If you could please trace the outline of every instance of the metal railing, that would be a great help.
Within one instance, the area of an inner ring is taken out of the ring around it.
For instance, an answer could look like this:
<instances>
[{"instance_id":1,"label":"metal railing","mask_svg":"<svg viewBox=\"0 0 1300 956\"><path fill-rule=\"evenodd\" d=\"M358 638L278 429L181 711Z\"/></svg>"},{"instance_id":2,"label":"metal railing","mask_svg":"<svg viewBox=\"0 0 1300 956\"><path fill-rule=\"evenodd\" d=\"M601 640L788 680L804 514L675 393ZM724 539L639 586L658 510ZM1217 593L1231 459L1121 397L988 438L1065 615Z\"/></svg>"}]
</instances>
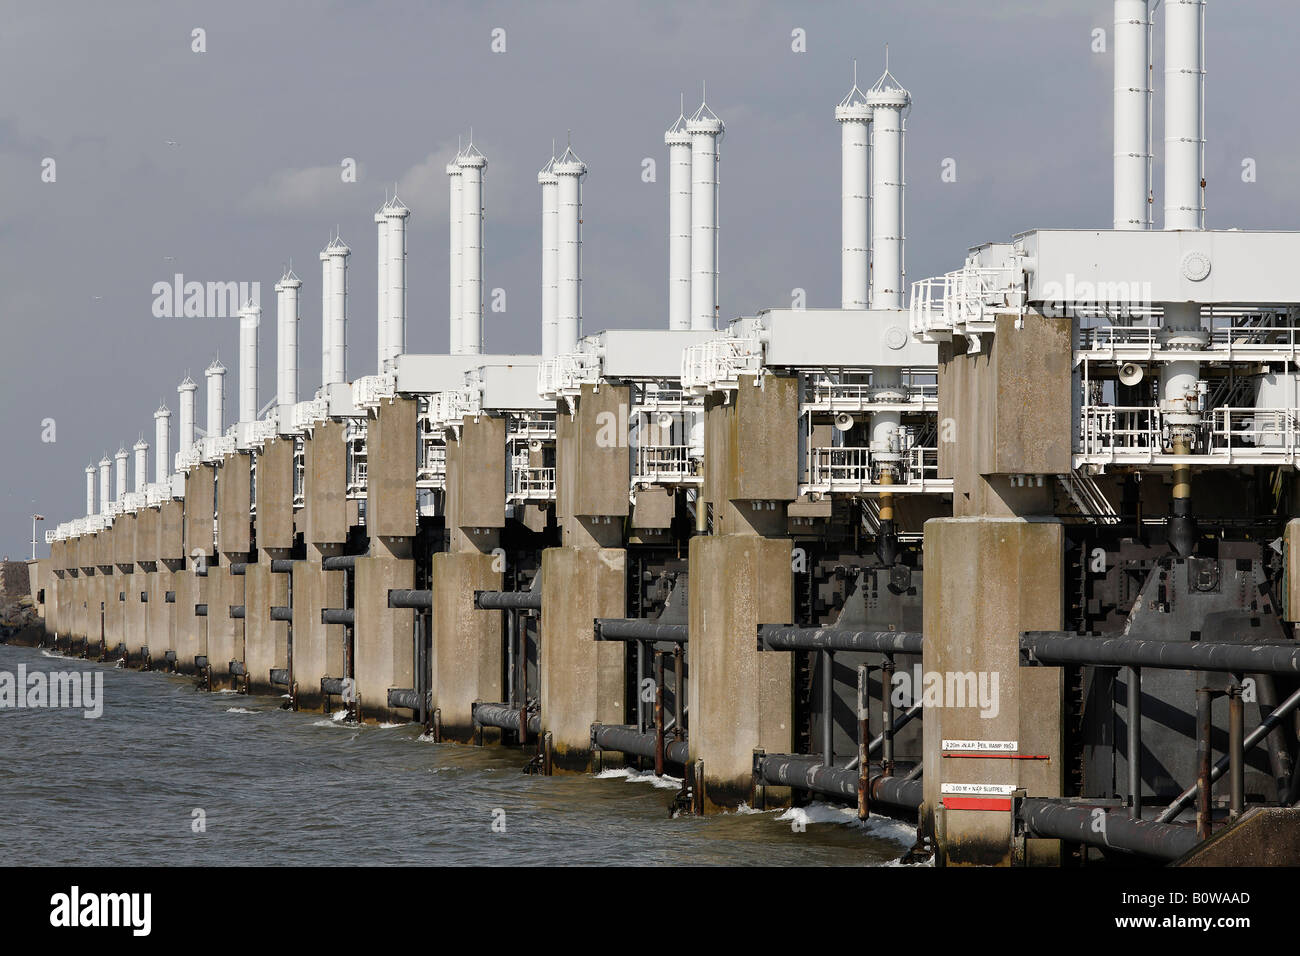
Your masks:
<instances>
[{"instance_id":1,"label":"metal railing","mask_svg":"<svg viewBox=\"0 0 1300 956\"><path fill-rule=\"evenodd\" d=\"M806 486L808 490L823 492L857 492L891 487L900 492L921 489L938 484L938 447L910 444L903 449L899 463L901 471L892 485L886 486L879 484L875 459L869 447L812 447L808 450Z\"/></svg>"},{"instance_id":2,"label":"metal railing","mask_svg":"<svg viewBox=\"0 0 1300 956\"><path fill-rule=\"evenodd\" d=\"M1011 268L968 266L940 276L913 282L909 318L911 331L917 336L950 335L992 331L996 314L1011 312L1022 315L1027 293Z\"/></svg>"},{"instance_id":3,"label":"metal railing","mask_svg":"<svg viewBox=\"0 0 1300 956\"><path fill-rule=\"evenodd\" d=\"M1199 430L1201 438L1191 453L1211 463L1244 464L1254 461L1295 461L1300 441L1300 409L1220 406L1209 411ZM1171 457L1162 414L1158 406L1130 406L1086 405L1081 410L1080 431L1076 454L1094 462L1117 461L1152 461L1165 456Z\"/></svg>"},{"instance_id":4,"label":"metal railing","mask_svg":"<svg viewBox=\"0 0 1300 956\"><path fill-rule=\"evenodd\" d=\"M761 370L762 344L755 338L720 337L689 346L683 350L681 382L683 390L694 395L714 390L733 390L737 388L739 376L743 373L757 373Z\"/></svg>"},{"instance_id":5,"label":"metal railing","mask_svg":"<svg viewBox=\"0 0 1300 956\"><path fill-rule=\"evenodd\" d=\"M511 486L508 498L518 501L551 500L555 498L555 467L527 467L513 466L511 470Z\"/></svg>"},{"instance_id":6,"label":"metal railing","mask_svg":"<svg viewBox=\"0 0 1300 956\"><path fill-rule=\"evenodd\" d=\"M636 446L633 484L696 484L702 481L700 461L692 457L690 444L652 444Z\"/></svg>"}]
</instances>

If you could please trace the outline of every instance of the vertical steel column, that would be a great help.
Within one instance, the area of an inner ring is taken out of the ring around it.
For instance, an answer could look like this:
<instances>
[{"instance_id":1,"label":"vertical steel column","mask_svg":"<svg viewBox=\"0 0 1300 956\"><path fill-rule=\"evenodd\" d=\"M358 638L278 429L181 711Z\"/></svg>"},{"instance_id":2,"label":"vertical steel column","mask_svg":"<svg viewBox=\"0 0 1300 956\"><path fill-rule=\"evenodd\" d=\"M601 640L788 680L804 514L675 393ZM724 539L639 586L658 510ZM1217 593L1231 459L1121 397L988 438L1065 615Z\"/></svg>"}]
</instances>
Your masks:
<instances>
[{"instance_id":1,"label":"vertical steel column","mask_svg":"<svg viewBox=\"0 0 1300 956\"><path fill-rule=\"evenodd\" d=\"M654 665L656 688L654 706L655 738L655 775L663 777L664 767L665 736L664 729L664 676L663 651L654 651Z\"/></svg>"},{"instance_id":2,"label":"vertical steel column","mask_svg":"<svg viewBox=\"0 0 1300 956\"><path fill-rule=\"evenodd\" d=\"M891 689L895 668L894 655L885 654L881 677L882 720L883 728L882 776L889 777L893 775L895 756L894 740L895 732L894 724L895 720Z\"/></svg>"},{"instance_id":3,"label":"vertical steel column","mask_svg":"<svg viewBox=\"0 0 1300 956\"><path fill-rule=\"evenodd\" d=\"M1211 691L1206 687L1199 687L1196 692L1197 712L1196 716L1197 728L1197 756L1198 760L1197 781L1197 803L1196 826L1198 838L1202 840L1208 839L1212 833L1211 815Z\"/></svg>"},{"instance_id":4,"label":"vertical steel column","mask_svg":"<svg viewBox=\"0 0 1300 956\"><path fill-rule=\"evenodd\" d=\"M1228 690L1229 704L1229 738L1230 820L1236 821L1241 815L1244 807L1244 707L1241 684L1233 684Z\"/></svg>"},{"instance_id":5,"label":"vertical steel column","mask_svg":"<svg viewBox=\"0 0 1300 956\"><path fill-rule=\"evenodd\" d=\"M822 710L823 766L830 767L833 763L833 689L832 684L833 652L824 650L821 654L822 672Z\"/></svg>"},{"instance_id":6,"label":"vertical steel column","mask_svg":"<svg viewBox=\"0 0 1300 956\"><path fill-rule=\"evenodd\" d=\"M857 737L858 747L857 762L858 768L857 801L858 819L865 820L869 815L869 726L868 665L859 665L857 677L857 718L858 724Z\"/></svg>"},{"instance_id":7,"label":"vertical steel column","mask_svg":"<svg viewBox=\"0 0 1300 956\"><path fill-rule=\"evenodd\" d=\"M1128 670L1127 712L1128 787L1130 796L1131 814L1132 819L1142 819L1141 768L1141 668L1131 667Z\"/></svg>"}]
</instances>

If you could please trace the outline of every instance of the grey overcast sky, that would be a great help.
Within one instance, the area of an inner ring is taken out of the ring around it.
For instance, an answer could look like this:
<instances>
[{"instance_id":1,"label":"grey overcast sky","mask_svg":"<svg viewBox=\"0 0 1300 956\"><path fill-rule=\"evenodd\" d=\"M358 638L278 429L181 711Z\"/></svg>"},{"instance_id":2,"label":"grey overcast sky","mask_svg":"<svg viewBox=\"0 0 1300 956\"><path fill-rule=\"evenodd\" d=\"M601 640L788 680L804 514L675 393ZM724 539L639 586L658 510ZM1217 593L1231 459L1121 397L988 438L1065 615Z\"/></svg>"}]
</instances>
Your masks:
<instances>
[{"instance_id":1,"label":"grey overcast sky","mask_svg":"<svg viewBox=\"0 0 1300 956\"><path fill-rule=\"evenodd\" d=\"M540 348L540 200L534 175L568 131L590 171L584 186L584 329L666 327L667 183L663 131L677 116L679 92L693 110L707 81L709 104L728 124L721 150L720 291L723 318L790 303L792 288L805 288L809 307L839 304L839 135L832 110L851 85L851 60L867 85L881 73L888 42L892 72L914 95L906 150L908 279L915 280L958 267L967 246L1035 227L1108 227L1111 216L1111 56L1094 51L1094 29L1111 30L1111 0L861 0L857 2L404 2L245 0L214 2L0 2L0 374L4 493L0 500L0 554L26 556L33 510L54 524L83 513L84 466L151 432L159 400L177 408L176 385L188 370L197 378L218 350L229 367L226 419L234 420L238 319L159 319L152 315L153 285L181 271L188 281L261 281L263 309L261 403L274 394L274 283L289 260L303 280L299 391L309 397L319 382L320 251L336 224L350 246L348 378L375 371L375 234L371 216L395 181L411 212L408 243L408 350L445 352L447 339L446 163L469 128L487 158L485 288L507 290L507 311L484 319L488 351L533 353ZM1295 0L1211 0L1208 7L1207 200L1210 227L1295 228L1300 197L1300 125L1294 121L1300 69L1293 47L1300 16ZM350 156L360 166L357 183L343 183L339 164ZM644 157L659 163L658 182L641 181ZM1257 161L1257 182L1242 182L1242 160ZM193 29L206 32L206 52L191 51ZM491 51L493 29L505 30L505 53ZM947 158L956 161L956 182L940 181ZM44 419L56 421L56 441L42 441ZM55 160L55 182L41 181L45 158ZM791 50L796 28L806 33L806 53ZM1154 135L1162 136L1158 95Z\"/></svg>"}]
</instances>

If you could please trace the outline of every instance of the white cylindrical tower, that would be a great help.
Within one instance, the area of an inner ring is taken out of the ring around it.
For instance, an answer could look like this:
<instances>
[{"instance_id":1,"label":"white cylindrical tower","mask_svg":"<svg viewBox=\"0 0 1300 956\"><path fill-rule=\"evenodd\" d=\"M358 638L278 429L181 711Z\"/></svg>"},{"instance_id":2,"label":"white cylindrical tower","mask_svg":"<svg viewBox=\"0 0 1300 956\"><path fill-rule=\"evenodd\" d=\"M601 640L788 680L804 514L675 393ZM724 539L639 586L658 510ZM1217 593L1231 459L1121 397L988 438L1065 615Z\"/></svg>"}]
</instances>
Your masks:
<instances>
[{"instance_id":1,"label":"white cylindrical tower","mask_svg":"<svg viewBox=\"0 0 1300 956\"><path fill-rule=\"evenodd\" d=\"M461 170L461 269L460 354L479 354L482 350L483 301L482 296L483 246L483 186L487 159L471 144L456 161Z\"/></svg>"},{"instance_id":2,"label":"white cylindrical tower","mask_svg":"<svg viewBox=\"0 0 1300 956\"><path fill-rule=\"evenodd\" d=\"M871 158L872 176L872 268L870 304L873 309L899 309L903 307L904 185L903 165L904 133L903 113L910 107L910 94L886 71L867 95L867 102L871 109L873 126Z\"/></svg>"},{"instance_id":3,"label":"white cylindrical tower","mask_svg":"<svg viewBox=\"0 0 1300 956\"><path fill-rule=\"evenodd\" d=\"M581 328L581 180L588 169L570 146L551 168L557 179L557 255L556 354L575 352Z\"/></svg>"},{"instance_id":4,"label":"white cylindrical tower","mask_svg":"<svg viewBox=\"0 0 1300 956\"><path fill-rule=\"evenodd\" d=\"M869 249L868 213L869 205L869 164L871 109L864 94L856 85L856 65L854 86L836 107L835 117L841 128L841 309L866 309L868 305Z\"/></svg>"},{"instance_id":5,"label":"white cylindrical tower","mask_svg":"<svg viewBox=\"0 0 1300 956\"><path fill-rule=\"evenodd\" d=\"M99 482L100 514L106 513L108 505L112 499L111 476L112 461L106 456L99 461Z\"/></svg>"},{"instance_id":6,"label":"white cylindrical tower","mask_svg":"<svg viewBox=\"0 0 1300 956\"><path fill-rule=\"evenodd\" d=\"M1169 230L1192 230L1202 228L1202 156L1203 152L1202 103L1204 68L1202 41L1202 26L1205 0L1164 0L1163 11L1165 22L1165 146L1164 169L1164 229Z\"/></svg>"},{"instance_id":7,"label":"white cylindrical tower","mask_svg":"<svg viewBox=\"0 0 1300 956\"><path fill-rule=\"evenodd\" d=\"M217 358L205 371L207 386L207 411L206 434L208 438L216 438L224 433L224 377L227 371Z\"/></svg>"},{"instance_id":8,"label":"white cylindrical tower","mask_svg":"<svg viewBox=\"0 0 1300 956\"><path fill-rule=\"evenodd\" d=\"M323 386L330 383L332 359L331 345L331 316L332 300L331 293L332 273L329 252L329 243L318 255L321 267L321 381Z\"/></svg>"},{"instance_id":9,"label":"white cylindrical tower","mask_svg":"<svg viewBox=\"0 0 1300 956\"><path fill-rule=\"evenodd\" d=\"M669 329L688 330L691 326L691 309L692 151L691 138L683 112L663 136L669 152Z\"/></svg>"},{"instance_id":10,"label":"white cylindrical tower","mask_svg":"<svg viewBox=\"0 0 1300 956\"><path fill-rule=\"evenodd\" d=\"M118 451L115 455L114 469L115 489L114 500L121 501L127 492L127 465L129 454L124 446L120 446Z\"/></svg>"},{"instance_id":11,"label":"white cylindrical tower","mask_svg":"<svg viewBox=\"0 0 1300 956\"><path fill-rule=\"evenodd\" d=\"M94 465L89 465L85 467L86 485L86 513L87 517L95 515L95 481L96 469Z\"/></svg>"},{"instance_id":12,"label":"white cylindrical tower","mask_svg":"<svg viewBox=\"0 0 1300 956\"><path fill-rule=\"evenodd\" d=\"M195 444L196 400L197 385L188 375L178 387L179 403L179 427L178 452L186 452Z\"/></svg>"},{"instance_id":13,"label":"white cylindrical tower","mask_svg":"<svg viewBox=\"0 0 1300 956\"><path fill-rule=\"evenodd\" d=\"M137 493L143 492L147 481L148 473L148 454L149 444L141 437L133 447L134 456L133 491Z\"/></svg>"},{"instance_id":14,"label":"white cylindrical tower","mask_svg":"<svg viewBox=\"0 0 1300 956\"><path fill-rule=\"evenodd\" d=\"M542 353L544 357L556 356L558 348L558 258L559 254L558 233L558 178L553 171L555 160L553 156L538 173L537 178L541 193L542 229L541 291L542 343Z\"/></svg>"},{"instance_id":15,"label":"white cylindrical tower","mask_svg":"<svg viewBox=\"0 0 1300 956\"><path fill-rule=\"evenodd\" d=\"M258 384L259 366L258 343L261 309L250 300L239 312L240 327L239 386L239 421L247 423L256 420L258 411Z\"/></svg>"},{"instance_id":16,"label":"white cylindrical tower","mask_svg":"<svg viewBox=\"0 0 1300 956\"><path fill-rule=\"evenodd\" d=\"M322 335L327 336L329 364L328 375L323 378L323 384L346 383L347 284L347 264L351 249L336 235L327 248L331 278L329 289L330 302L328 330L322 325Z\"/></svg>"},{"instance_id":17,"label":"white cylindrical tower","mask_svg":"<svg viewBox=\"0 0 1300 956\"><path fill-rule=\"evenodd\" d=\"M298 364L297 334L299 289L303 283L291 270L285 273L275 287L277 294L277 404L281 406L297 404Z\"/></svg>"},{"instance_id":18,"label":"white cylindrical tower","mask_svg":"<svg viewBox=\"0 0 1300 956\"><path fill-rule=\"evenodd\" d=\"M718 253L717 236L719 140L726 127L704 102L686 123L692 146L691 253L691 287L690 328L697 330L715 330L717 323Z\"/></svg>"},{"instance_id":19,"label":"white cylindrical tower","mask_svg":"<svg viewBox=\"0 0 1300 956\"><path fill-rule=\"evenodd\" d=\"M1147 0L1114 0L1114 23L1113 228L1117 230L1140 230L1146 228L1149 216L1148 196L1150 159L1148 125L1150 91L1149 42L1150 15Z\"/></svg>"},{"instance_id":20,"label":"white cylindrical tower","mask_svg":"<svg viewBox=\"0 0 1300 956\"><path fill-rule=\"evenodd\" d=\"M461 233L463 180L461 168L455 158L444 167L449 184L449 354L459 354L461 350L461 316L462 296L461 285L462 237Z\"/></svg>"},{"instance_id":21,"label":"white cylindrical tower","mask_svg":"<svg viewBox=\"0 0 1300 956\"><path fill-rule=\"evenodd\" d=\"M387 329L388 323L388 287L387 264L388 259L386 203L374 215L377 233L377 371L383 371L388 339Z\"/></svg>"},{"instance_id":22,"label":"white cylindrical tower","mask_svg":"<svg viewBox=\"0 0 1300 956\"><path fill-rule=\"evenodd\" d=\"M387 230L387 250L388 308L387 341L384 356L386 362L380 367L385 369L394 367L398 356L405 351L406 309L406 221L410 215L410 209L395 196L384 211L388 221Z\"/></svg>"},{"instance_id":23,"label":"white cylindrical tower","mask_svg":"<svg viewBox=\"0 0 1300 956\"><path fill-rule=\"evenodd\" d=\"M169 476L170 458L170 427L171 411L163 404L154 412L155 426L155 483L160 484L167 482Z\"/></svg>"}]
</instances>

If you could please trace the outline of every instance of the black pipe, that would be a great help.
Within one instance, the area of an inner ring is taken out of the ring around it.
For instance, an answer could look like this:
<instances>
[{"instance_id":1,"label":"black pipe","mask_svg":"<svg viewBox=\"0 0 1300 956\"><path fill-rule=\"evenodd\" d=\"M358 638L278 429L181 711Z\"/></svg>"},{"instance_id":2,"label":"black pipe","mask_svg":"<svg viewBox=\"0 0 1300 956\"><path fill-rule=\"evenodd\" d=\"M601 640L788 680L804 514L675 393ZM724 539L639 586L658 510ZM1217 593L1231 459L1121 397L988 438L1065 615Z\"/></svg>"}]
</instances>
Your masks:
<instances>
[{"instance_id":1,"label":"black pipe","mask_svg":"<svg viewBox=\"0 0 1300 956\"><path fill-rule=\"evenodd\" d=\"M321 620L323 624L332 624L355 625L355 609L349 608L323 608L321 614Z\"/></svg>"},{"instance_id":2,"label":"black pipe","mask_svg":"<svg viewBox=\"0 0 1300 956\"><path fill-rule=\"evenodd\" d=\"M320 685L322 695L340 697L344 695L344 684L345 678L337 677L322 677Z\"/></svg>"},{"instance_id":3,"label":"black pipe","mask_svg":"<svg viewBox=\"0 0 1300 956\"><path fill-rule=\"evenodd\" d=\"M634 726L603 724L597 723L592 725L591 738L593 746L605 750L649 758L655 758L657 733L651 732L642 733ZM689 759L688 741L664 741L664 759L668 762L684 767Z\"/></svg>"},{"instance_id":4,"label":"black pipe","mask_svg":"<svg viewBox=\"0 0 1300 956\"><path fill-rule=\"evenodd\" d=\"M288 687L291 683L289 672L288 668L272 668L270 671L270 684L277 686L283 686Z\"/></svg>"},{"instance_id":5,"label":"black pipe","mask_svg":"<svg viewBox=\"0 0 1300 956\"><path fill-rule=\"evenodd\" d=\"M1167 669L1267 673L1300 673L1300 645L1293 643L1247 644L1107 638L1051 631L1027 631L1020 634L1021 666L1073 664L1140 667L1147 666Z\"/></svg>"},{"instance_id":6,"label":"black pipe","mask_svg":"<svg viewBox=\"0 0 1300 956\"><path fill-rule=\"evenodd\" d=\"M270 571L273 573L292 573L295 559L281 558L270 560Z\"/></svg>"},{"instance_id":7,"label":"black pipe","mask_svg":"<svg viewBox=\"0 0 1300 956\"><path fill-rule=\"evenodd\" d=\"M1194 829L1184 826L1134 819L1123 809L1105 810L1103 826L1097 827L1097 807L1067 804L1059 801L1041 798L1027 798L1020 803L1019 816L1028 836L1064 840L1069 842L1118 849L1166 860L1172 860L1182 856L1197 845L1199 839Z\"/></svg>"},{"instance_id":8,"label":"black pipe","mask_svg":"<svg viewBox=\"0 0 1300 956\"><path fill-rule=\"evenodd\" d=\"M541 610L541 595L540 590L520 591L505 591L475 590L474 595L474 608L489 610L522 609Z\"/></svg>"},{"instance_id":9,"label":"black pipe","mask_svg":"<svg viewBox=\"0 0 1300 956\"><path fill-rule=\"evenodd\" d=\"M243 661L232 659L229 663L229 673L233 676L237 676L242 677L248 674L246 666Z\"/></svg>"},{"instance_id":10,"label":"black pipe","mask_svg":"<svg viewBox=\"0 0 1300 956\"><path fill-rule=\"evenodd\" d=\"M758 649L762 651L824 650L831 651L858 651L892 653L922 653L923 632L895 631L875 631L834 628L813 628L766 624L758 627Z\"/></svg>"},{"instance_id":11,"label":"black pipe","mask_svg":"<svg viewBox=\"0 0 1300 956\"><path fill-rule=\"evenodd\" d=\"M209 666L209 658L205 655L196 655L194 659L196 669L203 670Z\"/></svg>"},{"instance_id":12,"label":"black pipe","mask_svg":"<svg viewBox=\"0 0 1300 956\"><path fill-rule=\"evenodd\" d=\"M141 591L139 599L141 603L148 603L148 591Z\"/></svg>"},{"instance_id":13,"label":"black pipe","mask_svg":"<svg viewBox=\"0 0 1300 956\"><path fill-rule=\"evenodd\" d=\"M419 712L421 708L420 695L417 690L411 689L390 688L387 693L388 707L393 708L404 708Z\"/></svg>"},{"instance_id":14,"label":"black pipe","mask_svg":"<svg viewBox=\"0 0 1300 956\"><path fill-rule=\"evenodd\" d=\"M245 619L246 615L246 605L233 605L229 607L229 617L232 619Z\"/></svg>"},{"instance_id":15,"label":"black pipe","mask_svg":"<svg viewBox=\"0 0 1300 956\"><path fill-rule=\"evenodd\" d=\"M755 772L759 780L766 784L791 787L834 797L856 806L858 798L859 770L823 766L820 755L763 754L755 756ZM876 775L870 781L870 803L884 803L907 809L917 809L923 800L923 785L920 780Z\"/></svg>"},{"instance_id":16,"label":"black pipe","mask_svg":"<svg viewBox=\"0 0 1300 956\"><path fill-rule=\"evenodd\" d=\"M239 562L231 562L228 566L228 574L236 576L245 576L248 562L244 561Z\"/></svg>"},{"instance_id":17,"label":"black pipe","mask_svg":"<svg viewBox=\"0 0 1300 956\"><path fill-rule=\"evenodd\" d=\"M652 620L638 619L598 618L594 620L594 638L598 641L641 641L675 643L679 644L688 642L688 626L684 624L660 624Z\"/></svg>"},{"instance_id":18,"label":"black pipe","mask_svg":"<svg viewBox=\"0 0 1300 956\"><path fill-rule=\"evenodd\" d=\"M176 593L173 589L169 591L166 591L164 597L165 603L175 603L176 599Z\"/></svg>"},{"instance_id":19,"label":"black pipe","mask_svg":"<svg viewBox=\"0 0 1300 956\"><path fill-rule=\"evenodd\" d=\"M204 604L196 604L194 607L194 614L198 617L206 617L208 614L208 606L205 602Z\"/></svg>"},{"instance_id":20,"label":"black pipe","mask_svg":"<svg viewBox=\"0 0 1300 956\"><path fill-rule=\"evenodd\" d=\"M355 566L358 555L338 555L333 556L325 557L322 562L322 570L328 571L345 570L352 570Z\"/></svg>"},{"instance_id":21,"label":"black pipe","mask_svg":"<svg viewBox=\"0 0 1300 956\"><path fill-rule=\"evenodd\" d=\"M513 731L518 734L520 730L520 710L504 704L494 703L475 703L472 708L472 718L475 724ZM527 729L529 733L536 734L540 733L540 715L530 715L527 720Z\"/></svg>"},{"instance_id":22,"label":"black pipe","mask_svg":"<svg viewBox=\"0 0 1300 956\"><path fill-rule=\"evenodd\" d=\"M423 609L432 607L432 590L395 589L388 589L388 608L404 608Z\"/></svg>"},{"instance_id":23,"label":"black pipe","mask_svg":"<svg viewBox=\"0 0 1300 956\"><path fill-rule=\"evenodd\" d=\"M293 609L289 606L272 606L270 609L269 618L272 621L285 622L293 622Z\"/></svg>"},{"instance_id":24,"label":"black pipe","mask_svg":"<svg viewBox=\"0 0 1300 956\"><path fill-rule=\"evenodd\" d=\"M177 660L177 653L173 650L168 650L164 652L163 659L168 663L174 665Z\"/></svg>"}]
</instances>

